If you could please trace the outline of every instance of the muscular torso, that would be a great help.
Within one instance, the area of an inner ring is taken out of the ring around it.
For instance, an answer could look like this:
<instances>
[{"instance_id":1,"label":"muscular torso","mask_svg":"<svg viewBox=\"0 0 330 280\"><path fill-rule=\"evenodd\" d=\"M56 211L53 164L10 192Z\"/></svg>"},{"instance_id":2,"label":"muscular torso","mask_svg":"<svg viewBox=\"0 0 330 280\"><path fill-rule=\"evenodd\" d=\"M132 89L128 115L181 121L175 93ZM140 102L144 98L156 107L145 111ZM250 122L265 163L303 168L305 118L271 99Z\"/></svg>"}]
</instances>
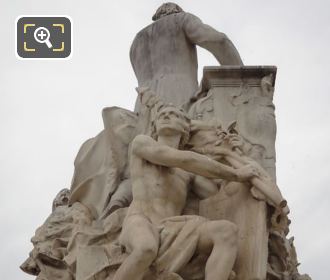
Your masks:
<instances>
[{"instance_id":1,"label":"muscular torso","mask_svg":"<svg viewBox=\"0 0 330 280\"><path fill-rule=\"evenodd\" d=\"M158 224L163 219L169 217L180 215L185 205L188 190L188 186L191 179L190 173L178 168L172 168L156 165L134 155L132 155L131 162L131 173L133 200L128 211L128 216L140 214L146 217L154 224Z\"/></svg>"}]
</instances>

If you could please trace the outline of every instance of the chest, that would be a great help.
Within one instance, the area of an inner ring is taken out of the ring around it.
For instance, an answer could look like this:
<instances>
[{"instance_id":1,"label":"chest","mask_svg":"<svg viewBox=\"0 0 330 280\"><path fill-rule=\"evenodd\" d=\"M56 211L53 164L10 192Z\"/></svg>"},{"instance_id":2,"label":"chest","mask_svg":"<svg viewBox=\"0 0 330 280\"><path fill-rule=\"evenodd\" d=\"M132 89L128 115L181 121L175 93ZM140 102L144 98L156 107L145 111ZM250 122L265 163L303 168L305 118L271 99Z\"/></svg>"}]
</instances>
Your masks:
<instances>
[{"instance_id":1,"label":"chest","mask_svg":"<svg viewBox=\"0 0 330 280\"><path fill-rule=\"evenodd\" d=\"M156 177L156 181L160 183L172 182L176 182L176 183L181 185L181 184L185 185L189 183L191 177L189 173L179 168L174 168L156 165L146 162L144 166L144 171L154 175Z\"/></svg>"},{"instance_id":2,"label":"chest","mask_svg":"<svg viewBox=\"0 0 330 280\"><path fill-rule=\"evenodd\" d=\"M170 195L186 196L191 178L189 173L179 168L172 168L161 166L157 166L149 163L145 163L143 170L143 174L145 174L144 178L152 181L152 187L155 191L160 192L164 192Z\"/></svg>"}]
</instances>

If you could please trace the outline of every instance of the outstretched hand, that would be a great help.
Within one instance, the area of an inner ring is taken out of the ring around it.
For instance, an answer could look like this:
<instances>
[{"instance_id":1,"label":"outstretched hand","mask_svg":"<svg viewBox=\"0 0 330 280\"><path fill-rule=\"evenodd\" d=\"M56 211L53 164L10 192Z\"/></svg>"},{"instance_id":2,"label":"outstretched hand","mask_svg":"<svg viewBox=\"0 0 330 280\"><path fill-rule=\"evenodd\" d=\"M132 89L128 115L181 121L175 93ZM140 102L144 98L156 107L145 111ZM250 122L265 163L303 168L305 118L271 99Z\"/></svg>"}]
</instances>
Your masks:
<instances>
[{"instance_id":1,"label":"outstretched hand","mask_svg":"<svg viewBox=\"0 0 330 280\"><path fill-rule=\"evenodd\" d=\"M236 169L237 174L237 178L239 182L244 182L249 180L253 177L259 177L259 175L258 168L252 164L248 164L240 168Z\"/></svg>"}]
</instances>

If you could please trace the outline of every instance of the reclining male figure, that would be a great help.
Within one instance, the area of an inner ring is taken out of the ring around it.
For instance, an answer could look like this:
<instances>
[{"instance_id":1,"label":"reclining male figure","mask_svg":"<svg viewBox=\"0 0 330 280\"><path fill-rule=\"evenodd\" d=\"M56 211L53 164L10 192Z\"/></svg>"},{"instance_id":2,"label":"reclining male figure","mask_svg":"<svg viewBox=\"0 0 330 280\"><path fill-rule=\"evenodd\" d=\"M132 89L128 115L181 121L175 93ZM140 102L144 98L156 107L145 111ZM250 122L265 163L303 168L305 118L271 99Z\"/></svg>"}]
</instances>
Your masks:
<instances>
[{"instance_id":1,"label":"reclining male figure","mask_svg":"<svg viewBox=\"0 0 330 280\"><path fill-rule=\"evenodd\" d=\"M113 280L126 280L131 279L142 280L145 273L157 257L161 242L159 227L165 219L180 216L185 205L190 182L196 174L210 178L222 178L229 181L248 181L252 176L257 176L257 172L253 166L247 165L240 169L236 169L213 160L203 155L189 151L180 150L189 137L189 120L183 112L172 106L167 106L158 112L153 126L154 130L154 138L144 135L139 135L133 140L131 152L130 165L133 199L124 222L120 238L120 242L130 254L117 271ZM209 221L205 219L196 229L198 237L195 253L207 254L208 257L205 270L205 280L227 280L231 272L237 253L237 226L228 221Z\"/></svg>"}]
</instances>

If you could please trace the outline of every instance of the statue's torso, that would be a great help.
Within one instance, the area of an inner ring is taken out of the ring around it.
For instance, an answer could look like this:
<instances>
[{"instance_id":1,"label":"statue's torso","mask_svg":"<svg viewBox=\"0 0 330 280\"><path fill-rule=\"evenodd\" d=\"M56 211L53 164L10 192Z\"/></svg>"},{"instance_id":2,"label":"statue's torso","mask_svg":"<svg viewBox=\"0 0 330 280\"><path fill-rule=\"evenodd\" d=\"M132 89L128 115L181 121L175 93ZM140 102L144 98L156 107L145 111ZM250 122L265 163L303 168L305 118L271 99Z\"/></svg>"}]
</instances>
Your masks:
<instances>
[{"instance_id":1,"label":"statue's torso","mask_svg":"<svg viewBox=\"0 0 330 280\"><path fill-rule=\"evenodd\" d=\"M180 215L185 205L188 191L188 187L191 176L190 174L183 170L178 168L170 168L153 164L148 162L143 159L136 157L132 158L131 173L133 200L128 211L128 215L142 214L152 221L153 223L158 224L163 219L169 217Z\"/></svg>"}]
</instances>

